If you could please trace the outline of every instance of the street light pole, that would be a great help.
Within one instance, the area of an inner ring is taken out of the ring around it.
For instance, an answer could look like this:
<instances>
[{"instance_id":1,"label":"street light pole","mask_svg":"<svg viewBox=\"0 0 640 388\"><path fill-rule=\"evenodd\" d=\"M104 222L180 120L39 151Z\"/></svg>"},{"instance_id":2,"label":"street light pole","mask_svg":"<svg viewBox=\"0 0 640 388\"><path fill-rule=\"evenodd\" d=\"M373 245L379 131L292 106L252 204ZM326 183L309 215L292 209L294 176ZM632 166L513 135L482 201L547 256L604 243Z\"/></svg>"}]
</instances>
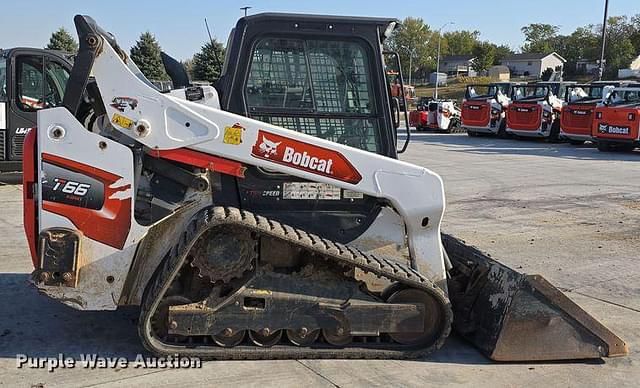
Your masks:
<instances>
[{"instance_id":1,"label":"street light pole","mask_svg":"<svg viewBox=\"0 0 640 388\"><path fill-rule=\"evenodd\" d=\"M437 101L438 97L439 74L440 53L441 47L441 43L442 31L446 26L450 24L453 26L454 22L446 22L439 30L438 46L437 53L437 58L436 77L435 94L435 98Z\"/></svg>"},{"instance_id":2,"label":"street light pole","mask_svg":"<svg viewBox=\"0 0 640 388\"><path fill-rule=\"evenodd\" d=\"M250 9L253 7L249 6L245 6L243 7L242 7L239 9L244 11L244 15L246 18L247 14L248 9Z\"/></svg>"},{"instance_id":3,"label":"street light pole","mask_svg":"<svg viewBox=\"0 0 640 388\"><path fill-rule=\"evenodd\" d=\"M605 0L605 4L604 17L602 31L601 46L602 44L601 51L601 55L599 67L599 80L602 80L603 75L604 71L605 49L606 33L608 14L608 10L609 0Z\"/></svg>"},{"instance_id":4,"label":"street light pole","mask_svg":"<svg viewBox=\"0 0 640 388\"><path fill-rule=\"evenodd\" d=\"M412 82L412 54L413 53L409 52L409 80L408 85L412 85L411 80Z\"/></svg>"}]
</instances>

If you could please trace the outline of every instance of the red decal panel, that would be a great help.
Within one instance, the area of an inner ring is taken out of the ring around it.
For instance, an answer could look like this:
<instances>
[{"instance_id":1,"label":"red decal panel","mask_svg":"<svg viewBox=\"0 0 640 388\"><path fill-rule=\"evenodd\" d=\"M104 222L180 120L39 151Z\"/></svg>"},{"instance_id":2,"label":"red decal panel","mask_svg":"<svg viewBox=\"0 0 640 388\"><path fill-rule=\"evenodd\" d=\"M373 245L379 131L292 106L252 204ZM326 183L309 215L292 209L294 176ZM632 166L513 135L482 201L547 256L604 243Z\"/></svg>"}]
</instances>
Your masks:
<instances>
[{"instance_id":1,"label":"red decal panel","mask_svg":"<svg viewBox=\"0 0 640 388\"><path fill-rule=\"evenodd\" d=\"M35 167L36 149L36 139L37 131L33 129L28 132L25 138L23 148L23 158L22 162L23 172L23 224L31 255L34 268L39 268L39 258L36 251L37 237L36 201L33 195L36 179Z\"/></svg>"},{"instance_id":2,"label":"red decal panel","mask_svg":"<svg viewBox=\"0 0 640 388\"><path fill-rule=\"evenodd\" d=\"M118 186L114 186L122 177L100 169L81 163L54 155L43 153L42 160L67 169L83 174L101 181L104 185L104 203L101 209L96 210L50 201L43 200L43 209L50 212L66 217L87 237L118 249L122 249L130 230L131 224L131 198L119 199L117 193L130 189L132 185L128 184Z\"/></svg>"},{"instance_id":3,"label":"red decal panel","mask_svg":"<svg viewBox=\"0 0 640 388\"><path fill-rule=\"evenodd\" d=\"M154 150L150 152L150 156L171 160L214 171L243 178L246 168L241 163L222 158L217 157L196 151L187 149L176 149L174 150Z\"/></svg>"},{"instance_id":4,"label":"red decal panel","mask_svg":"<svg viewBox=\"0 0 640 388\"><path fill-rule=\"evenodd\" d=\"M354 184L360 182L362 178L360 174L350 162L340 152L278 135L261 130L258 133L258 138L252 149L252 155L257 158L269 161L311 173L324 176Z\"/></svg>"}]
</instances>

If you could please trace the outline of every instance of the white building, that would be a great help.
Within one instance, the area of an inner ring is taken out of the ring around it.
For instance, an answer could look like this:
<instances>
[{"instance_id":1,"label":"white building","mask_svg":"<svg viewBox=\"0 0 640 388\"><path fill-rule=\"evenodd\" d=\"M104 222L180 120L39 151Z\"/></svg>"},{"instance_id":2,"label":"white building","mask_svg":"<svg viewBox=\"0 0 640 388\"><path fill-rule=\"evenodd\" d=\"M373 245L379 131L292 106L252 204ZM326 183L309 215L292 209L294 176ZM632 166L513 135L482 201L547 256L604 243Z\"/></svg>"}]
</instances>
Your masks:
<instances>
[{"instance_id":1,"label":"white building","mask_svg":"<svg viewBox=\"0 0 640 388\"><path fill-rule=\"evenodd\" d=\"M618 72L618 78L630 78L634 77L636 78L640 78L640 56L639 56L634 60L633 60L628 69L619 69Z\"/></svg>"},{"instance_id":2,"label":"white building","mask_svg":"<svg viewBox=\"0 0 640 388\"><path fill-rule=\"evenodd\" d=\"M507 66L510 70L512 75L519 75L536 77L540 77L544 71L548 68L558 71L562 71L566 60L555 52L549 54L535 53L530 53L516 54L501 61L502 65Z\"/></svg>"},{"instance_id":3,"label":"white building","mask_svg":"<svg viewBox=\"0 0 640 388\"><path fill-rule=\"evenodd\" d=\"M473 68L473 62L476 58L472 55L454 55L452 56L446 56L441 58L440 63L440 71L446 73L450 75L463 75L474 76L477 74Z\"/></svg>"}]
</instances>

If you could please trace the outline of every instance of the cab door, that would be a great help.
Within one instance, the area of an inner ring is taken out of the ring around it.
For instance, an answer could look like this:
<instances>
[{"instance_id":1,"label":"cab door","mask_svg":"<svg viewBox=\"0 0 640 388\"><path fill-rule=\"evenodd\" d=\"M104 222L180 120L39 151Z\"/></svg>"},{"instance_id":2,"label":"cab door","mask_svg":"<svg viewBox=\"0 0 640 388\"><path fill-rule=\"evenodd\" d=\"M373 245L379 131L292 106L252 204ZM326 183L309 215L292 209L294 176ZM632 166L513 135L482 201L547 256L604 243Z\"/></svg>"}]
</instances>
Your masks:
<instances>
[{"instance_id":1,"label":"cab door","mask_svg":"<svg viewBox=\"0 0 640 388\"><path fill-rule=\"evenodd\" d=\"M5 144L5 161L20 161L22 157L22 146L24 138L31 128L36 126L37 110L61 105L69 76L71 65L65 59L46 52L28 51L17 51L11 55L8 87L9 95L7 118L7 130Z\"/></svg>"}]
</instances>

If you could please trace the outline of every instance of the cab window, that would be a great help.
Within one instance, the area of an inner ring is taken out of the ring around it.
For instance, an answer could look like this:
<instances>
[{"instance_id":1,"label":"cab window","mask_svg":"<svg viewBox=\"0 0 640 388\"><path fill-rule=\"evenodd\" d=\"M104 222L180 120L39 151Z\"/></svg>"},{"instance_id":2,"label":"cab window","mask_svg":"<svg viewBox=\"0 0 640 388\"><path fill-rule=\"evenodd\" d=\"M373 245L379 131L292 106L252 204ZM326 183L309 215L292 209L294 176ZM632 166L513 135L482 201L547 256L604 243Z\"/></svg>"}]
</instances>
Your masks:
<instances>
[{"instance_id":1,"label":"cab window","mask_svg":"<svg viewBox=\"0 0 640 388\"><path fill-rule=\"evenodd\" d=\"M28 112L36 111L43 108L55 107L61 105L69 76L69 72L61 64L50 60L44 66L44 58L41 56L19 56L16 61L17 77L17 86L16 105L22 110Z\"/></svg>"},{"instance_id":2,"label":"cab window","mask_svg":"<svg viewBox=\"0 0 640 388\"><path fill-rule=\"evenodd\" d=\"M42 108L44 103L43 94L43 56L18 56L16 62L16 75L17 85L16 104L21 110L29 112L38 110Z\"/></svg>"},{"instance_id":3,"label":"cab window","mask_svg":"<svg viewBox=\"0 0 640 388\"><path fill-rule=\"evenodd\" d=\"M266 38L258 42L253 51L250 70L244 92L251 117L266 122L332 141L375 152L379 151L379 124L372 91L372 82L366 50L363 44L355 41L330 41L307 39Z\"/></svg>"},{"instance_id":4,"label":"cab window","mask_svg":"<svg viewBox=\"0 0 640 388\"><path fill-rule=\"evenodd\" d=\"M0 58L0 101L6 101L7 96L6 89L7 78L6 75L7 75L6 68L6 60L2 58Z\"/></svg>"}]
</instances>

